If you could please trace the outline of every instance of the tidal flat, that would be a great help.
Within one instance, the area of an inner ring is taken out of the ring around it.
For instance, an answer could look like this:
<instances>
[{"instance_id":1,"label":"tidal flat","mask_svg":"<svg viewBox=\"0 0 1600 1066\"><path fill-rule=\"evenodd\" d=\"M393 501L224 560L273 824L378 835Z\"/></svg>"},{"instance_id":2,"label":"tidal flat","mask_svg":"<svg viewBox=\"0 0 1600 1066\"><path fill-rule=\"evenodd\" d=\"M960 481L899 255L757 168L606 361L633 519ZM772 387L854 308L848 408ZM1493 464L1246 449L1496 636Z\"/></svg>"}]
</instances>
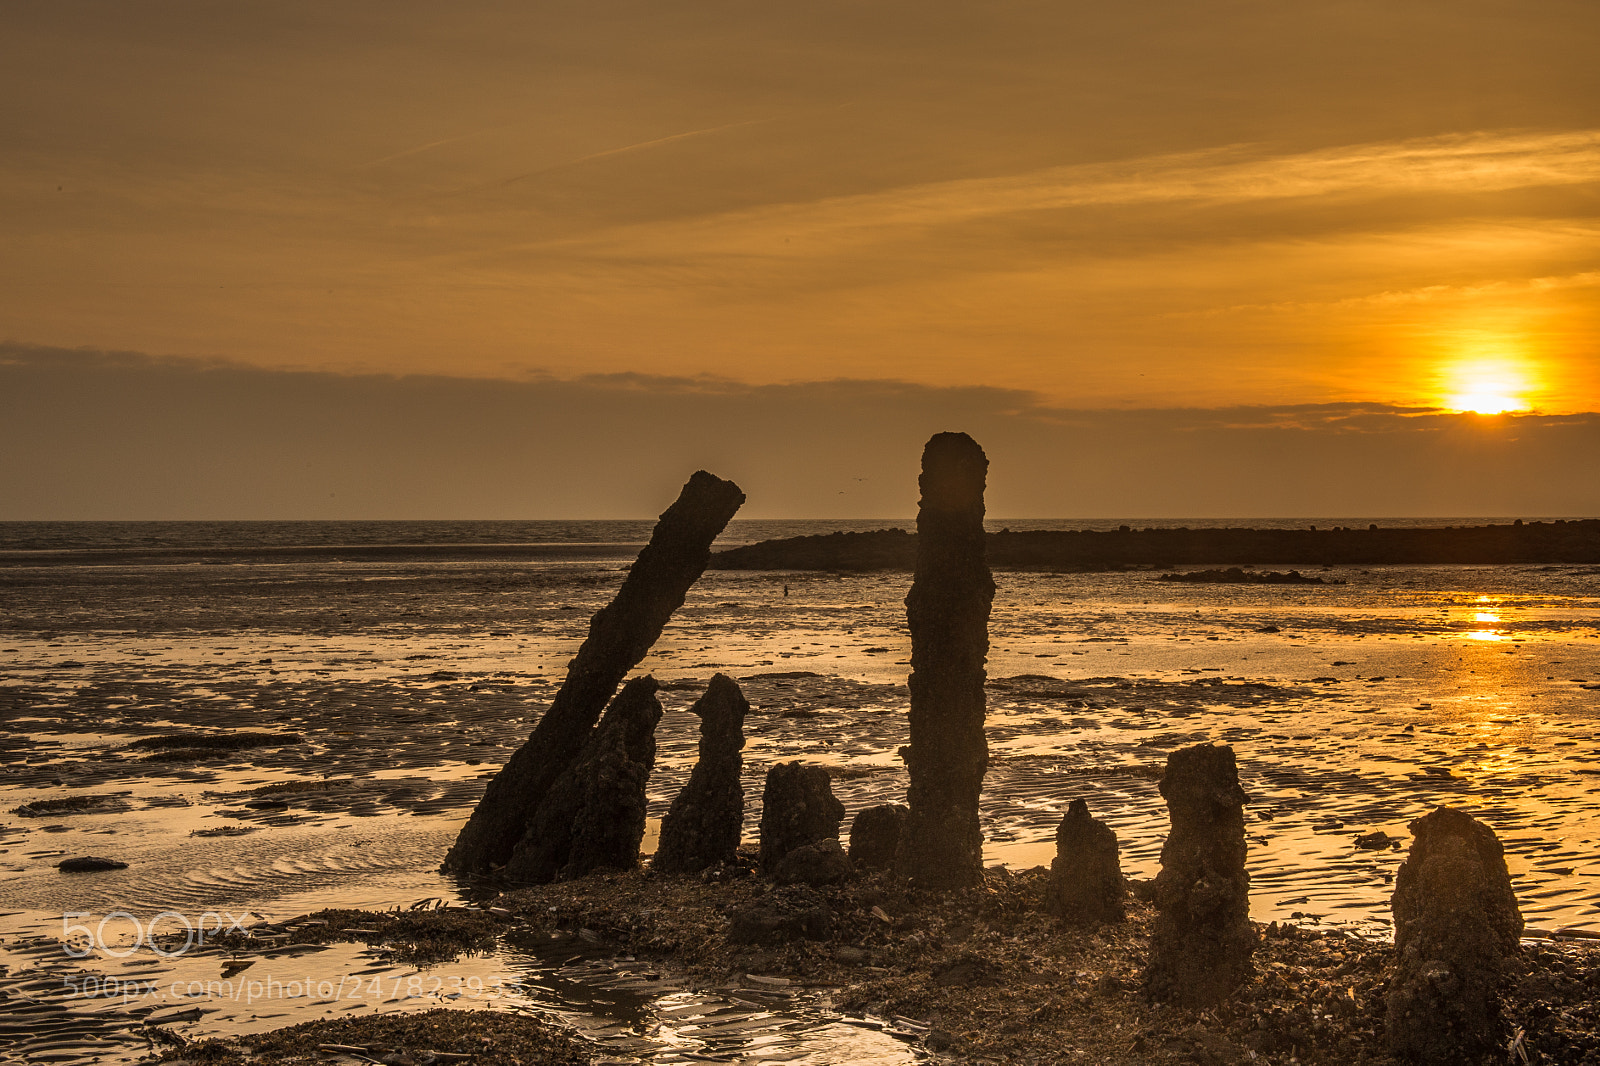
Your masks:
<instances>
[{"instance_id":1,"label":"tidal flat","mask_svg":"<svg viewBox=\"0 0 1600 1066\"><path fill-rule=\"evenodd\" d=\"M110 1028L105 1009L141 1006L82 994L81 976L210 979L225 965L209 952L164 957L134 943L138 929L227 912L251 926L330 908L386 910L430 899L478 903L477 888L434 872L487 780L522 740L559 683L592 613L611 599L629 551L536 560L407 558L0 568L0 713L6 774L0 788L0 988L25 989L60 1015L85 1061L133 1061L149 1047ZM1168 752L1207 740L1234 746L1245 791L1253 920L1378 945L1387 939L1387 902L1413 819L1443 802L1470 810L1503 841L1530 938L1582 939L1600 929L1600 758L1594 747L1600 656L1600 569L1586 566L1333 567L1330 586L1183 585L1144 571L1061 574L1001 571L990 634L987 736L992 757L983 799L986 862L1018 876L1050 860L1062 809L1079 796L1117 832L1129 877L1154 876L1166 822L1156 783ZM847 812L903 798L907 640L903 600L910 575L708 571L641 668L664 683L651 815L659 817L693 765L697 724L686 710L716 671L736 677L752 703L745 754L746 839L753 841L765 768L795 758L827 764ZM258 1033L347 1009L382 1013L445 1005L546 1011L585 1032L627 1038L615 1053L670 1063L697 1045L655 1037L683 988L662 984L616 1015L601 966L591 988L560 959L500 941L488 952L426 970L440 987L336 1005L313 997L249 1003L209 994L158 1004L200 1011L172 1027L187 1038ZM840 1061L831 1015L796 1008L771 1027L793 1061ZM416 967L341 943L294 960L309 978L405 975ZM118 952L71 959L60 952L65 913ZM83 855L127 862L127 869L67 875L56 864ZM905 1061L906 1044L886 1037L856 1061ZM44 1036L2 1037L19 1056Z\"/></svg>"}]
</instances>

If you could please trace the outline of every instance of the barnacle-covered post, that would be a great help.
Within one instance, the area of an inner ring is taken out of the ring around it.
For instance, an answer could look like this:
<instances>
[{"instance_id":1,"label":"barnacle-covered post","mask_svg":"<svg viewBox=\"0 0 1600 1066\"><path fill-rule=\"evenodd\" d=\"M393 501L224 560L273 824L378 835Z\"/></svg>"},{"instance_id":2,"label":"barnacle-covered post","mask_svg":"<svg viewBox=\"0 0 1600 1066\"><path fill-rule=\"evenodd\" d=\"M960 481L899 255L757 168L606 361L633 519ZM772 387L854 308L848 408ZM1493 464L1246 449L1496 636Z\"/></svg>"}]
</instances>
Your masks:
<instances>
[{"instance_id":1,"label":"barnacle-covered post","mask_svg":"<svg viewBox=\"0 0 1600 1066\"><path fill-rule=\"evenodd\" d=\"M566 679L527 740L495 776L443 862L444 872L467 874L488 872L507 863L527 832L531 820L554 781L575 761L624 676L643 659L710 560L711 544L746 499L737 485L699 470L686 483L678 499L664 512L612 602L591 618L588 636L569 665Z\"/></svg>"},{"instance_id":2,"label":"barnacle-covered post","mask_svg":"<svg viewBox=\"0 0 1600 1066\"><path fill-rule=\"evenodd\" d=\"M983 522L987 458L979 445L966 434L945 432L930 438L922 456L915 573L906 602L912 645L909 725L910 743L901 749L909 770L908 812L897 848L895 870L919 888L955 890L978 883L983 875L978 803L988 760L984 731L987 628L995 586L987 563Z\"/></svg>"}]
</instances>

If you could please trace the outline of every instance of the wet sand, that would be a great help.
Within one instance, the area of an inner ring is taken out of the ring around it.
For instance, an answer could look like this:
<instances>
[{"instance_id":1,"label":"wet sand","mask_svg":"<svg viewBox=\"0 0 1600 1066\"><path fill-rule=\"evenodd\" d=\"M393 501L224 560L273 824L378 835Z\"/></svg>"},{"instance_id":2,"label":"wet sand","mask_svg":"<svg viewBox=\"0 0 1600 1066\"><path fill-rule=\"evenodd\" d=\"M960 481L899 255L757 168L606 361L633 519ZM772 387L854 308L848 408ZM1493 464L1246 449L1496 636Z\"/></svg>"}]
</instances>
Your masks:
<instances>
[{"instance_id":1,"label":"wet sand","mask_svg":"<svg viewBox=\"0 0 1600 1066\"><path fill-rule=\"evenodd\" d=\"M606 603L622 575L608 562L327 563L15 568L2 575L7 610L0 636L0 759L0 900L6 984L56 964L62 912L248 911L278 918L327 906L391 907L429 897L460 898L461 886L432 872L490 775L523 738L556 685L594 610ZM1356 838L1379 830L1404 843L1406 822L1443 801L1468 808L1500 833L1531 934L1592 927L1600 888L1600 759L1593 746L1600 653L1593 568L1433 567L1327 570L1341 587L1175 587L1148 574L1059 575L1001 572L991 634L989 740L993 759L983 798L988 861L1020 869L1048 862L1061 809L1079 795L1120 834L1127 873L1153 876L1166 822L1154 782L1169 751L1208 738L1235 746L1247 792L1253 917L1386 937L1387 897L1402 851L1357 848ZM767 765L795 757L830 763L847 810L903 797L906 777L894 750L905 740L904 575L725 573L706 574L645 665L666 688L651 812L658 818L690 769L697 725L686 710L715 670L738 676L751 702L745 791L754 800ZM205 737L248 730L300 738L232 751L162 751L131 744L186 731ZM308 1007L292 1004L280 1012L220 1010L191 1025L193 1033L284 1025ZM127 870L67 876L54 863L83 854L127 861ZM514 953L489 957L487 970L533 964ZM318 962L329 973L361 961L354 956Z\"/></svg>"}]
</instances>

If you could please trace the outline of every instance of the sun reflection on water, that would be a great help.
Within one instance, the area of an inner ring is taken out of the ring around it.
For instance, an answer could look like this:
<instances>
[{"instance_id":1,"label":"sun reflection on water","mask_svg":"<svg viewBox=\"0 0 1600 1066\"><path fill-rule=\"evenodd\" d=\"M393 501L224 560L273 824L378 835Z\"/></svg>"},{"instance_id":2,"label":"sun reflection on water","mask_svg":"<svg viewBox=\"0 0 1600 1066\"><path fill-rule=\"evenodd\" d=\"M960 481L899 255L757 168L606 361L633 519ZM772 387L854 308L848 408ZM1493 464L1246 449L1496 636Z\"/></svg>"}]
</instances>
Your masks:
<instances>
[{"instance_id":1,"label":"sun reflection on water","mask_svg":"<svg viewBox=\"0 0 1600 1066\"><path fill-rule=\"evenodd\" d=\"M1475 612L1472 620L1480 626L1490 627L1497 626L1502 622L1502 615L1494 608L1501 598L1484 595L1476 596L1476 603L1483 607ZM1500 628L1480 628L1466 634L1468 639L1485 642L1499 642L1509 638Z\"/></svg>"}]
</instances>

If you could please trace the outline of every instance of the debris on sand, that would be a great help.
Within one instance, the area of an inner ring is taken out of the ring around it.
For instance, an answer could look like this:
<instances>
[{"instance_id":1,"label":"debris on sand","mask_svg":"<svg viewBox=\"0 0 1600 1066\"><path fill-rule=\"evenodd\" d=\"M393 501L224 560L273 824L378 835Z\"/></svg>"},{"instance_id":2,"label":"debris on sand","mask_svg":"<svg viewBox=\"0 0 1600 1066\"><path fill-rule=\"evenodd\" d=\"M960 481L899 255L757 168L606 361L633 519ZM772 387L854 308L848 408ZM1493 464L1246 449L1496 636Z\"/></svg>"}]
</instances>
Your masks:
<instances>
[{"instance_id":1,"label":"debris on sand","mask_svg":"<svg viewBox=\"0 0 1600 1066\"><path fill-rule=\"evenodd\" d=\"M523 1066L587 1066L596 1060L592 1047L542 1018L496 1011L439 1008L422 1012L323 1019L265 1033L203 1041L165 1052L161 1063L192 1063L196 1066L243 1066L247 1063L269 1062L280 1066L308 1066L336 1061L420 1064L475 1063L517 1063Z\"/></svg>"},{"instance_id":2,"label":"debris on sand","mask_svg":"<svg viewBox=\"0 0 1600 1066\"><path fill-rule=\"evenodd\" d=\"M1050 871L990 869L977 887L950 893L915 892L886 871L827 887L773 887L754 875L754 856L742 851L740 864L715 881L629 872L511 891L495 901L540 929L591 931L608 950L651 957L693 987L717 987L748 974L784 979L790 987L828 993L833 1005L852 1017L911 1021L957 1062L1009 1063L1079 1061L1108 1066L1197 1063L1267 1066L1400 1066L1385 1046L1386 999L1395 961L1390 946L1335 931L1251 925L1257 966L1220 1006L1153 1003L1142 993L1142 972L1158 919L1152 905L1130 897L1124 923L1089 927L1060 922L1045 914ZM1507 998L1508 1024L1522 1030L1531 1063L1600 1063L1600 945L1566 942L1526 949L1515 961L1519 981ZM763 914L771 922L764 933L755 923ZM1063 1059L1065 1047L1083 1053Z\"/></svg>"},{"instance_id":3,"label":"debris on sand","mask_svg":"<svg viewBox=\"0 0 1600 1066\"><path fill-rule=\"evenodd\" d=\"M129 810L131 805L123 798L129 794L125 792L118 794L90 794L51 799L35 800L12 809L12 813L24 817L51 817L75 814L100 813L117 813Z\"/></svg>"},{"instance_id":4,"label":"debris on sand","mask_svg":"<svg viewBox=\"0 0 1600 1066\"><path fill-rule=\"evenodd\" d=\"M142 757L145 762L192 762L240 751L303 744L306 739L298 733L238 732L209 732L185 731L176 733L145 737L128 744L123 750L131 752L151 752Z\"/></svg>"},{"instance_id":5,"label":"debris on sand","mask_svg":"<svg viewBox=\"0 0 1600 1066\"><path fill-rule=\"evenodd\" d=\"M1123 923L1090 927L1062 923L1044 913L1051 874L1043 867L1015 873L996 867L971 889L939 894L912 891L886 871L831 886L773 886L757 876L754 849L742 849L736 863L718 868L718 878L616 871L504 893L479 912L457 907L386 914L329 911L275 925L293 944L353 940L402 949L408 941L439 948L434 958L449 958L451 945L560 932L580 951L600 957L631 956L687 988L718 989L737 983L821 998L863 1026L892 1027L908 1040L959 1063L1089 1062L1104 1066L1201 1063L1240 1066L1402 1066L1385 1045L1386 1000L1395 969L1391 947L1338 932L1273 925L1257 928L1256 969L1223 1005L1203 1008L1148 1001L1139 987L1156 913L1135 894ZM1532 1063L1600 1063L1600 947L1588 942L1531 944L1513 958L1505 1002L1507 1025ZM307 1043L455 1051L441 1040L410 1042L377 1030L296 1028L189 1047L259 1048L262 1061L312 1061L264 1054L291 1045L265 1042L304 1032ZM521 1054L500 1029L505 1014L459 1011L471 1032L491 1038L473 1048L484 1062L507 1062ZM375 1016L366 1022L427 1016L403 1014Z\"/></svg>"},{"instance_id":6,"label":"debris on sand","mask_svg":"<svg viewBox=\"0 0 1600 1066\"><path fill-rule=\"evenodd\" d=\"M461 907L441 907L433 909L376 911L336 908L306 914L278 922L257 924L244 931L231 930L210 938L211 942L237 953L247 954L264 946L276 950L283 946L356 942L379 948L393 961L417 965L450 961L462 955L488 952L495 947L496 939L513 925L511 915Z\"/></svg>"},{"instance_id":7,"label":"debris on sand","mask_svg":"<svg viewBox=\"0 0 1600 1066\"><path fill-rule=\"evenodd\" d=\"M57 865L57 869L66 873L83 873L127 869L129 864L121 861L100 857L75 857L60 861Z\"/></svg>"}]
</instances>

